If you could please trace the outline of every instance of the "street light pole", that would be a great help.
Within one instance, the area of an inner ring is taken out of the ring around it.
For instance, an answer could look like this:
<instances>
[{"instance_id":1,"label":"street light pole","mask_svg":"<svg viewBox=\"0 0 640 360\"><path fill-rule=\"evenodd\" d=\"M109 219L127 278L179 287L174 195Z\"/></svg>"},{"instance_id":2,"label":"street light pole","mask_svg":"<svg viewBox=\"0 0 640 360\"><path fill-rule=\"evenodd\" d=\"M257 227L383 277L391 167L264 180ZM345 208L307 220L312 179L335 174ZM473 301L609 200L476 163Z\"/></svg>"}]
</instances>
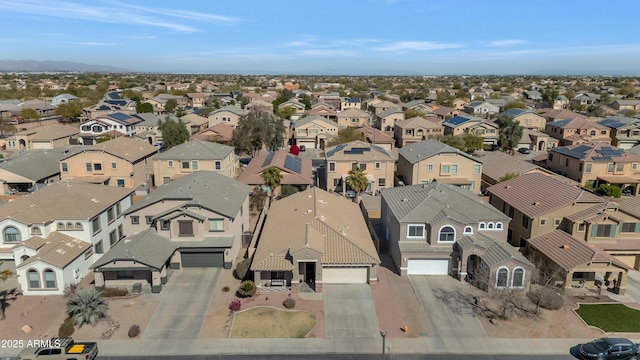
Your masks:
<instances>
[{"instance_id":1,"label":"street light pole","mask_svg":"<svg viewBox=\"0 0 640 360\"><path fill-rule=\"evenodd\" d=\"M382 338L382 351L381 360L384 360L385 354L385 347L386 349L385 342L386 334L385 330L380 330L380 334Z\"/></svg>"}]
</instances>

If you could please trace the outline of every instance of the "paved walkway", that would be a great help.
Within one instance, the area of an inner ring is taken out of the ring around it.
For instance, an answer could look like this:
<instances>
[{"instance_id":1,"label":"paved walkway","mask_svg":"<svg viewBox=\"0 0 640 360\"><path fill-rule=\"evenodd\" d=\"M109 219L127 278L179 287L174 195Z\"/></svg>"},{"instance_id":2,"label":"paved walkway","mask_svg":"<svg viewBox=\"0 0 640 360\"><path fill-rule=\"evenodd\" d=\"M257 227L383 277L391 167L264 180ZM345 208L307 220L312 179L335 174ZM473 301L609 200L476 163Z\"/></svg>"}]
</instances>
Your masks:
<instances>
[{"instance_id":1,"label":"paved walkway","mask_svg":"<svg viewBox=\"0 0 640 360\"><path fill-rule=\"evenodd\" d=\"M627 281L627 289L624 295L619 295L612 293L606 293L609 297L616 301L624 303L627 302L631 302L640 303L640 271L629 271Z\"/></svg>"},{"instance_id":2,"label":"paved walkway","mask_svg":"<svg viewBox=\"0 0 640 360\"><path fill-rule=\"evenodd\" d=\"M160 303L142 336L142 340L182 339L189 340L197 338L205 317L208 312L208 307L215 292L217 283L223 270L216 268L205 268L201 269L181 269L173 273L162 291L163 295Z\"/></svg>"},{"instance_id":3,"label":"paved walkway","mask_svg":"<svg viewBox=\"0 0 640 360\"><path fill-rule=\"evenodd\" d=\"M333 284L323 285L323 295L325 314L325 321L326 337L349 341L354 338L374 338L379 337L380 327L379 327L374 304L370 287L368 284L347 284L343 285Z\"/></svg>"}]
</instances>

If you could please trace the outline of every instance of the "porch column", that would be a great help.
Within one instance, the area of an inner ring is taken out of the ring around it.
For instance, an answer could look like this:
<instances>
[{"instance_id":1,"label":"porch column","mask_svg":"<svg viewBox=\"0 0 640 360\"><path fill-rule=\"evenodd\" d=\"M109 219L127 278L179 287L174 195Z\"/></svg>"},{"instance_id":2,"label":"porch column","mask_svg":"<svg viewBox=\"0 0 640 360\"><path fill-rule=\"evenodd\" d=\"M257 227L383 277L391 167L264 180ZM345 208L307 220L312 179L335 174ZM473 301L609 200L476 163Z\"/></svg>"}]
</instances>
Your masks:
<instances>
[{"instance_id":1,"label":"porch column","mask_svg":"<svg viewBox=\"0 0 640 360\"><path fill-rule=\"evenodd\" d=\"M617 278L616 283L614 287L613 292L618 293L616 294L622 295L626 292L627 284L627 272L625 271L620 271Z\"/></svg>"},{"instance_id":2,"label":"porch column","mask_svg":"<svg viewBox=\"0 0 640 360\"><path fill-rule=\"evenodd\" d=\"M566 277L565 276L565 281L564 288L567 289L571 289L572 287L572 281L574 272L572 271L568 271Z\"/></svg>"},{"instance_id":3,"label":"porch column","mask_svg":"<svg viewBox=\"0 0 640 360\"><path fill-rule=\"evenodd\" d=\"M341 177L342 189L342 195L345 196L346 196L346 182L345 180L347 179L342 179L342 175Z\"/></svg>"},{"instance_id":4,"label":"porch column","mask_svg":"<svg viewBox=\"0 0 640 360\"><path fill-rule=\"evenodd\" d=\"M151 287L152 293L158 293L161 291L162 287L162 282L159 270L152 270L151 275L152 276Z\"/></svg>"},{"instance_id":5,"label":"porch column","mask_svg":"<svg viewBox=\"0 0 640 360\"><path fill-rule=\"evenodd\" d=\"M253 272L254 276L254 282L258 288L262 287L262 285L260 281L261 274L260 271L255 271Z\"/></svg>"},{"instance_id":6,"label":"porch column","mask_svg":"<svg viewBox=\"0 0 640 360\"><path fill-rule=\"evenodd\" d=\"M166 284L167 280L167 265L164 265L161 269L160 273L161 283L162 285Z\"/></svg>"},{"instance_id":7,"label":"porch column","mask_svg":"<svg viewBox=\"0 0 640 360\"><path fill-rule=\"evenodd\" d=\"M464 252L460 252L460 257L458 261L458 277L459 281L464 282L466 282L467 271L467 265L468 257Z\"/></svg>"},{"instance_id":8,"label":"porch column","mask_svg":"<svg viewBox=\"0 0 640 360\"><path fill-rule=\"evenodd\" d=\"M94 284L95 288L102 288L105 286L104 275L102 272L94 272Z\"/></svg>"}]
</instances>

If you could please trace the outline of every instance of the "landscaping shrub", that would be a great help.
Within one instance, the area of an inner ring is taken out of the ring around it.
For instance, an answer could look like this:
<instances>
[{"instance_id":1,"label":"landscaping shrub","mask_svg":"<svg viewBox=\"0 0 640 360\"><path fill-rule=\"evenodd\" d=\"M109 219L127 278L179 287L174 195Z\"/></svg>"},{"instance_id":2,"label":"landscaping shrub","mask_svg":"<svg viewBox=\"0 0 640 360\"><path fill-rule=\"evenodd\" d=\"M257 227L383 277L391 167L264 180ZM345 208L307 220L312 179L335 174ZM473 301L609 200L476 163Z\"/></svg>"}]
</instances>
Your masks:
<instances>
[{"instance_id":1,"label":"landscaping shrub","mask_svg":"<svg viewBox=\"0 0 640 360\"><path fill-rule=\"evenodd\" d=\"M528 294L529 298L537 305L544 309L553 310L557 310L563 307L564 303L563 297L557 291L557 289L551 286L532 286L531 290Z\"/></svg>"},{"instance_id":2,"label":"landscaping shrub","mask_svg":"<svg viewBox=\"0 0 640 360\"><path fill-rule=\"evenodd\" d=\"M238 311L241 309L241 302L240 300L236 298L229 304L229 310L233 312Z\"/></svg>"},{"instance_id":3,"label":"landscaping shrub","mask_svg":"<svg viewBox=\"0 0 640 360\"><path fill-rule=\"evenodd\" d=\"M251 297L256 294L257 289L255 283L252 281L248 280L242 282L238 290L238 294L242 297Z\"/></svg>"},{"instance_id":4,"label":"landscaping shrub","mask_svg":"<svg viewBox=\"0 0 640 360\"><path fill-rule=\"evenodd\" d=\"M242 280L246 278L249 269L250 263L250 259L245 259L237 263L234 273L237 279Z\"/></svg>"},{"instance_id":5,"label":"landscaping shrub","mask_svg":"<svg viewBox=\"0 0 640 360\"><path fill-rule=\"evenodd\" d=\"M598 189L598 192L606 196L612 197L615 198L620 198L621 196L621 191L620 187L613 185L605 184L601 184Z\"/></svg>"},{"instance_id":6,"label":"landscaping shrub","mask_svg":"<svg viewBox=\"0 0 640 360\"><path fill-rule=\"evenodd\" d=\"M110 297L127 296L129 293L127 289L123 288L113 288L105 287L102 291L102 295L105 297Z\"/></svg>"},{"instance_id":7,"label":"landscaping shrub","mask_svg":"<svg viewBox=\"0 0 640 360\"><path fill-rule=\"evenodd\" d=\"M141 331L139 325L136 324L131 326L128 332L128 336L131 338L137 337L140 333Z\"/></svg>"},{"instance_id":8,"label":"landscaping shrub","mask_svg":"<svg viewBox=\"0 0 640 360\"><path fill-rule=\"evenodd\" d=\"M77 288L77 285L75 284L70 284L66 286L65 287L64 291L64 295L67 299L68 298L72 297L75 293Z\"/></svg>"},{"instance_id":9,"label":"landscaping shrub","mask_svg":"<svg viewBox=\"0 0 640 360\"><path fill-rule=\"evenodd\" d=\"M230 291L230 287L229 286L225 286L222 288L222 292L226 293Z\"/></svg>"},{"instance_id":10,"label":"landscaping shrub","mask_svg":"<svg viewBox=\"0 0 640 360\"><path fill-rule=\"evenodd\" d=\"M75 332L73 320L70 318L65 318L59 329L58 336L61 337L69 337Z\"/></svg>"},{"instance_id":11,"label":"landscaping shrub","mask_svg":"<svg viewBox=\"0 0 640 360\"><path fill-rule=\"evenodd\" d=\"M295 299L289 298L288 298L283 301L283 306L287 308L288 309L292 309L294 308L296 303Z\"/></svg>"}]
</instances>

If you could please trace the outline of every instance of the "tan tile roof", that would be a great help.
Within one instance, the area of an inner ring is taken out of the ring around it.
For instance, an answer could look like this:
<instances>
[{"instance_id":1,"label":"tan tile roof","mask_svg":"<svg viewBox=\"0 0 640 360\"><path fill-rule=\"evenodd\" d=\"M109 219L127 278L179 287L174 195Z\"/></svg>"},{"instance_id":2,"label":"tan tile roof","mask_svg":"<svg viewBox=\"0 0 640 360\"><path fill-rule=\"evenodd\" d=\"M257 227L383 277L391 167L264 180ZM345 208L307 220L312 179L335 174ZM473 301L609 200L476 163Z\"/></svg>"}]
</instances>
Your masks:
<instances>
[{"instance_id":1,"label":"tan tile roof","mask_svg":"<svg viewBox=\"0 0 640 360\"><path fill-rule=\"evenodd\" d=\"M532 163L521 159L516 156L510 155L500 151L488 151L484 152L477 152L473 154L483 162L482 173L488 177L497 181L503 176L508 173L513 173L524 174L533 171L540 171L566 184L578 187L579 183L573 180L551 172Z\"/></svg>"},{"instance_id":2,"label":"tan tile roof","mask_svg":"<svg viewBox=\"0 0 640 360\"><path fill-rule=\"evenodd\" d=\"M588 244L584 241L576 239L567 233L561 230L555 230L549 233L532 238L528 240L529 244L549 258L552 261L563 269L568 271L578 266L590 264L596 262L602 262L615 264L618 267L629 270L627 265L601 250L597 246Z\"/></svg>"},{"instance_id":3,"label":"tan tile roof","mask_svg":"<svg viewBox=\"0 0 640 360\"><path fill-rule=\"evenodd\" d=\"M40 224L58 220L73 220L90 219L106 210L120 200L132 194L132 189L117 187L83 183L71 183L62 181L43 188L7 203L0 205L0 219L10 218L25 224Z\"/></svg>"},{"instance_id":4,"label":"tan tile roof","mask_svg":"<svg viewBox=\"0 0 640 360\"><path fill-rule=\"evenodd\" d=\"M374 144L371 144L358 140L326 148L325 152L327 160L332 161L396 161L392 153ZM352 153L352 149L369 149L366 151L361 151L358 153Z\"/></svg>"},{"instance_id":5,"label":"tan tile roof","mask_svg":"<svg viewBox=\"0 0 640 360\"><path fill-rule=\"evenodd\" d=\"M369 139L370 139L373 144L377 144L381 143L388 144L394 144L395 142L392 136L387 135L386 133L378 129L371 127L362 127L354 129L356 133L361 133L365 135Z\"/></svg>"},{"instance_id":6,"label":"tan tile roof","mask_svg":"<svg viewBox=\"0 0 640 360\"><path fill-rule=\"evenodd\" d=\"M89 243L55 231L53 232L46 238L45 243L38 251L36 255L32 256L17 266L20 267L24 267L37 261L41 261L54 266L61 268L65 267L91 247L91 244Z\"/></svg>"},{"instance_id":7,"label":"tan tile roof","mask_svg":"<svg viewBox=\"0 0 640 360\"><path fill-rule=\"evenodd\" d=\"M145 140L125 136L121 136L111 140L94 145L86 146L83 150L88 152L93 151L105 152L133 163L158 152L158 148L150 144Z\"/></svg>"},{"instance_id":8,"label":"tan tile roof","mask_svg":"<svg viewBox=\"0 0 640 360\"><path fill-rule=\"evenodd\" d=\"M193 135L192 135L190 139L198 139L208 141L212 141L211 138L216 136L221 141L229 141L232 139L234 128L230 125L223 123L219 123L209 127Z\"/></svg>"},{"instance_id":9,"label":"tan tile roof","mask_svg":"<svg viewBox=\"0 0 640 360\"><path fill-rule=\"evenodd\" d=\"M31 138L32 141L41 141L54 140L63 138L71 136L79 133L79 127L74 125L54 124L56 125L53 125L35 128L36 132Z\"/></svg>"},{"instance_id":10,"label":"tan tile roof","mask_svg":"<svg viewBox=\"0 0 640 360\"><path fill-rule=\"evenodd\" d=\"M264 169L272 166L280 169L282 176L281 184L302 185L313 185L313 180L311 179L312 171L312 160L309 158L304 158L289 154L287 150L280 150L273 153L260 152L247 166L236 179L236 180L248 185L260 185L264 183L261 174ZM285 168L285 162L287 157L297 158L301 159L301 172L298 173L289 169Z\"/></svg>"},{"instance_id":11,"label":"tan tile roof","mask_svg":"<svg viewBox=\"0 0 640 360\"><path fill-rule=\"evenodd\" d=\"M415 127L432 128L443 128L443 126L436 121L432 121L422 117L414 117L398 121L394 124L401 128Z\"/></svg>"},{"instance_id":12,"label":"tan tile roof","mask_svg":"<svg viewBox=\"0 0 640 360\"><path fill-rule=\"evenodd\" d=\"M589 192L566 184L552 177L539 173L530 173L521 175L509 180L491 186L486 190L490 193L502 199L512 206L531 218L535 218L561 208L569 206L576 203L591 203L596 204L605 202L605 200Z\"/></svg>"},{"instance_id":13,"label":"tan tile roof","mask_svg":"<svg viewBox=\"0 0 640 360\"><path fill-rule=\"evenodd\" d=\"M292 269L290 254L306 247L322 253L321 260L322 265L366 265L379 264L380 260L361 212L359 206L350 200L314 187L280 200L275 201L270 209L250 269L261 271L288 271Z\"/></svg>"},{"instance_id":14,"label":"tan tile roof","mask_svg":"<svg viewBox=\"0 0 640 360\"><path fill-rule=\"evenodd\" d=\"M605 212L606 209L613 209L617 208L617 204L612 202L602 202L604 203L597 204L593 206L583 210L565 216L567 219L574 222L579 221L585 221L590 222L595 221L606 218L608 216Z\"/></svg>"},{"instance_id":15,"label":"tan tile roof","mask_svg":"<svg viewBox=\"0 0 640 360\"><path fill-rule=\"evenodd\" d=\"M561 110L546 108L538 109L536 112L541 115L548 118L553 119L569 119L582 118L586 118L586 116L572 111L567 109L561 109Z\"/></svg>"},{"instance_id":16,"label":"tan tile roof","mask_svg":"<svg viewBox=\"0 0 640 360\"><path fill-rule=\"evenodd\" d=\"M639 218L640 218L640 196L634 196L636 197L631 197L623 200L619 202L619 208L620 210Z\"/></svg>"}]
</instances>

